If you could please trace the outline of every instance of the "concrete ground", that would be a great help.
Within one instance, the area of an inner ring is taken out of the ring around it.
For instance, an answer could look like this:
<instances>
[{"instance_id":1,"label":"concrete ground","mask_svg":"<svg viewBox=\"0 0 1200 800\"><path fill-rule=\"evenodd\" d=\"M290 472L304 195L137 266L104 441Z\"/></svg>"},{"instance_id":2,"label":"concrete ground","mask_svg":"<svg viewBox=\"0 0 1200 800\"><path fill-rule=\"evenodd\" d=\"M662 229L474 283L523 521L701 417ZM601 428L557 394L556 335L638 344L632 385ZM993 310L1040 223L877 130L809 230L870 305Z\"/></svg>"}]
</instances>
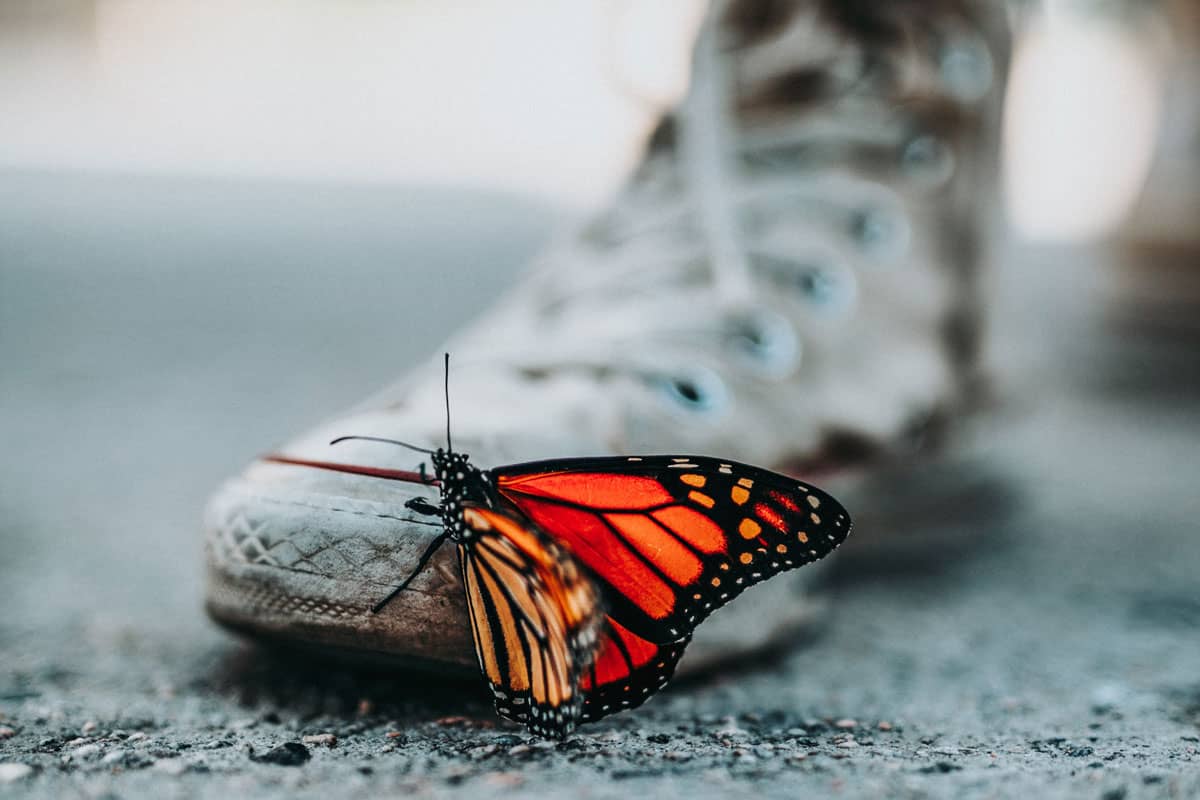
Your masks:
<instances>
[{"instance_id":1,"label":"concrete ground","mask_svg":"<svg viewBox=\"0 0 1200 800\"><path fill-rule=\"evenodd\" d=\"M214 485L253 455L391 379L480 309L549 233L556 216L537 205L461 191L254 184L13 174L0 177L0 597L0 796L33 798L502 796L679 797L1147 798L1200 796L1200 514L1196 341L1135 324L1103 291L1111 271L1086 254L1010 251L996 274L997 338L1006 372L997 413L968 435L951 466L915 468L885 479L850 506L863 522L861 536L836 556L826 623L790 648L674 685L642 709L590 725L564 743L544 743L494 719L478 686L375 673L255 649L213 628L201 612L200 508Z\"/></svg>"}]
</instances>

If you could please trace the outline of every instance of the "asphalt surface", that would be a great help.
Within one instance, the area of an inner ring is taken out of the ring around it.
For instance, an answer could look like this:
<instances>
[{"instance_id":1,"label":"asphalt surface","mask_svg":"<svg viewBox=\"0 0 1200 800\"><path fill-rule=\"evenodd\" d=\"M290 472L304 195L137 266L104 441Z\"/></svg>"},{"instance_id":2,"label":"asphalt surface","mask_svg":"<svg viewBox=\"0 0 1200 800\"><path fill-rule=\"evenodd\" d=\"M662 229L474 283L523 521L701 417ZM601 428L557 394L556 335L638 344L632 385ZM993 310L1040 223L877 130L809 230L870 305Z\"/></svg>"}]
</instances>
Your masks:
<instances>
[{"instance_id":1,"label":"asphalt surface","mask_svg":"<svg viewBox=\"0 0 1200 800\"><path fill-rule=\"evenodd\" d=\"M1087 253L1007 251L994 290L1000 376L997 411L967 432L950 466L906 466L854 500L864 534L837 555L824 624L790 646L672 686L644 708L585 728L564 743L544 743L493 717L478 685L362 670L254 648L215 629L201 614L200 508L215 484L255 454L389 381L487 303L551 231L557 215L534 204L472 192L5 174L0 190L0 597L0 796L37 798L490 796L683 797L1182 798L1200 796L1200 505L1196 488L1200 385L1193 340L1132 324L1104 291L1112 269Z\"/></svg>"}]
</instances>

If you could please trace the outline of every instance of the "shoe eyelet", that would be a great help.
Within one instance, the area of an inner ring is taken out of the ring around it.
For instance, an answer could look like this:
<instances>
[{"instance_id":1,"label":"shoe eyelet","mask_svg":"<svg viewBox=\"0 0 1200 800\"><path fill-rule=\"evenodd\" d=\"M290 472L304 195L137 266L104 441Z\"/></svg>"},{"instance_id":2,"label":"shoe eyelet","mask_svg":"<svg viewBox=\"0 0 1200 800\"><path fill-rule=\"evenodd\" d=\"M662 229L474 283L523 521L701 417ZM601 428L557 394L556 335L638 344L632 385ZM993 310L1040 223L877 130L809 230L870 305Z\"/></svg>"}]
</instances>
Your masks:
<instances>
[{"instance_id":1,"label":"shoe eyelet","mask_svg":"<svg viewBox=\"0 0 1200 800\"><path fill-rule=\"evenodd\" d=\"M794 278L797 289L813 309L823 314L842 316L853 308L857 301L858 286L852 272L846 269L837 269L813 263L801 269Z\"/></svg>"},{"instance_id":2,"label":"shoe eyelet","mask_svg":"<svg viewBox=\"0 0 1200 800\"><path fill-rule=\"evenodd\" d=\"M941 185L951 178L956 166L953 150L944 140L934 134L920 134L911 139L904 147L901 153L900 162L902 170L909 176L931 185Z\"/></svg>"},{"instance_id":3,"label":"shoe eyelet","mask_svg":"<svg viewBox=\"0 0 1200 800\"><path fill-rule=\"evenodd\" d=\"M849 234L860 250L876 258L888 260L897 258L907 251L911 234L908 223L902 215L879 208L863 208L850 215Z\"/></svg>"},{"instance_id":4,"label":"shoe eyelet","mask_svg":"<svg viewBox=\"0 0 1200 800\"><path fill-rule=\"evenodd\" d=\"M796 293L810 309L823 315L842 316L856 305L859 285L853 272L831 260L828 256L814 255L803 261L780 258L772 255L760 253L752 255L752 263L761 276L786 292ZM784 318L780 317L780 325L772 325L772 333L778 332L779 337L785 335L782 331L793 337L795 351L791 354L793 359L799 358L800 345L791 326ZM780 338L777 347L783 347ZM783 350L777 350L782 356Z\"/></svg>"},{"instance_id":5,"label":"shoe eyelet","mask_svg":"<svg viewBox=\"0 0 1200 800\"><path fill-rule=\"evenodd\" d=\"M793 372L800 360L801 344L794 328L785 318L774 312L764 310L752 315L741 316L731 320L728 327L727 342L736 355L750 367L771 376L781 376Z\"/></svg>"},{"instance_id":6,"label":"shoe eyelet","mask_svg":"<svg viewBox=\"0 0 1200 800\"><path fill-rule=\"evenodd\" d=\"M994 79L994 66L990 51L984 42L977 37L959 36L944 43L937 54L938 67L942 80L950 94L961 102L975 102L983 98L992 87Z\"/></svg>"},{"instance_id":7,"label":"shoe eyelet","mask_svg":"<svg viewBox=\"0 0 1200 800\"><path fill-rule=\"evenodd\" d=\"M655 379L662 396L672 407L682 409L693 414L709 416L721 413L729 406L729 393L724 381L712 369L696 368L670 375L661 376Z\"/></svg>"}]
</instances>

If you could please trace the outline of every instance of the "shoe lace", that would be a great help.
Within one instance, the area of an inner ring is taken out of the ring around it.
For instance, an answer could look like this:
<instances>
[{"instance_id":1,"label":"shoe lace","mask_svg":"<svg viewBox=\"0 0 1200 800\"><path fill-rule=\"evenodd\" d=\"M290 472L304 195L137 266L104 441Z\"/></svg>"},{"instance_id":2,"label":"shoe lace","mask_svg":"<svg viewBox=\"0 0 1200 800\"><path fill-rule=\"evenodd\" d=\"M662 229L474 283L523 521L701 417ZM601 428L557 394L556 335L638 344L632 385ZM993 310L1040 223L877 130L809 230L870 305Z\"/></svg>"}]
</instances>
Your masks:
<instances>
[{"instance_id":1,"label":"shoe lace","mask_svg":"<svg viewBox=\"0 0 1200 800\"><path fill-rule=\"evenodd\" d=\"M906 257L912 223L905 208L907 193L944 185L955 171L955 152L937 133L913 124L918 115L896 99L924 90L946 105L978 103L992 85L992 60L985 39L960 21L938 35L931 59L912 58L913 47L821 46L820 15L792 21L787 36L816 45L815 63L795 72L822 86L829 101L821 112L783 114L764 125L739 125L739 88L719 8L713 7L701 27L695 48L691 87L676 115L667 122L674 146L652 150L614 208L550 252L538 272L495 312L507 317L506 336L497 341L486 322L454 346L469 361L511 366L524 379L575 371L597 377L631 376L675 409L708 416L725 410L732 380L788 380L800 370L803 333L820 326L851 324L857 297L857 272Z\"/></svg>"}]
</instances>

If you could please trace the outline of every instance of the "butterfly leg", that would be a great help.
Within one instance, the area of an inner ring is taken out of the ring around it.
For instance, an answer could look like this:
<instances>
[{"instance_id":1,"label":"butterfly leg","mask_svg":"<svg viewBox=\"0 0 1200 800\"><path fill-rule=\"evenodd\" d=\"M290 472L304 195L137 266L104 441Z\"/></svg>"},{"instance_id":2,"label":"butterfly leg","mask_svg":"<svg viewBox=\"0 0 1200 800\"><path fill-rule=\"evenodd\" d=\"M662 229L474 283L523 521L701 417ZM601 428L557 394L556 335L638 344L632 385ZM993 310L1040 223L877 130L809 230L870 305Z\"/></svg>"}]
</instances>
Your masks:
<instances>
[{"instance_id":1,"label":"butterfly leg","mask_svg":"<svg viewBox=\"0 0 1200 800\"><path fill-rule=\"evenodd\" d=\"M442 512L441 508L430 503L423 498L415 497L405 502L405 507L417 513L427 516L440 516Z\"/></svg>"},{"instance_id":2,"label":"butterfly leg","mask_svg":"<svg viewBox=\"0 0 1200 800\"><path fill-rule=\"evenodd\" d=\"M372 614L377 613L403 591L424 569L434 554L449 537L448 533L443 532L433 540L420 558L417 567L405 580L383 599L370 609Z\"/></svg>"}]
</instances>

